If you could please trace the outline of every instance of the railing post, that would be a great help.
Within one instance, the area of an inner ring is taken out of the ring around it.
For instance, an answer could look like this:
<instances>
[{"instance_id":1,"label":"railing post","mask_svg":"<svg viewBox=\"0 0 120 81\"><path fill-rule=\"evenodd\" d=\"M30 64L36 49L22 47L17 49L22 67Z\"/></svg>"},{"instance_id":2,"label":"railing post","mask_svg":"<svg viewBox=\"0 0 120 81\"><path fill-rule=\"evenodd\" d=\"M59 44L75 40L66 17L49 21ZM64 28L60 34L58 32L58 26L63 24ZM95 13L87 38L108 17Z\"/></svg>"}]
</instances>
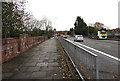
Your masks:
<instances>
[{"instance_id":1,"label":"railing post","mask_svg":"<svg viewBox=\"0 0 120 81\"><path fill-rule=\"evenodd\" d=\"M98 56L95 57L95 61L96 73L96 78L98 81L99 77L99 71L98 60Z\"/></svg>"},{"instance_id":2,"label":"railing post","mask_svg":"<svg viewBox=\"0 0 120 81\"><path fill-rule=\"evenodd\" d=\"M77 49L76 51L76 45L72 45L74 46L74 59L73 59L76 65L77 60L76 62L76 53Z\"/></svg>"}]
</instances>

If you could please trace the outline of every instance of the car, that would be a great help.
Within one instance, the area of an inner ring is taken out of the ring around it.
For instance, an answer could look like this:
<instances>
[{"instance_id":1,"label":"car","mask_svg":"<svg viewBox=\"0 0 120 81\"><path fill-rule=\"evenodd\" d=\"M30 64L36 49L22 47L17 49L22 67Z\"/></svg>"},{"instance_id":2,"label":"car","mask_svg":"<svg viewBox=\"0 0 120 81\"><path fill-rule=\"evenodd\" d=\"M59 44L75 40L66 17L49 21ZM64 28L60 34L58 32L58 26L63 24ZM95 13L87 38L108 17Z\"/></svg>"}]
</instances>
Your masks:
<instances>
[{"instance_id":1,"label":"car","mask_svg":"<svg viewBox=\"0 0 120 81\"><path fill-rule=\"evenodd\" d=\"M60 37L63 37L63 35L60 35Z\"/></svg>"},{"instance_id":2,"label":"car","mask_svg":"<svg viewBox=\"0 0 120 81\"><path fill-rule=\"evenodd\" d=\"M74 41L78 42L77 41L83 42L84 41L83 36L84 35L75 35L74 40Z\"/></svg>"},{"instance_id":3,"label":"car","mask_svg":"<svg viewBox=\"0 0 120 81\"><path fill-rule=\"evenodd\" d=\"M66 38L69 36L65 35L62 37Z\"/></svg>"}]
</instances>

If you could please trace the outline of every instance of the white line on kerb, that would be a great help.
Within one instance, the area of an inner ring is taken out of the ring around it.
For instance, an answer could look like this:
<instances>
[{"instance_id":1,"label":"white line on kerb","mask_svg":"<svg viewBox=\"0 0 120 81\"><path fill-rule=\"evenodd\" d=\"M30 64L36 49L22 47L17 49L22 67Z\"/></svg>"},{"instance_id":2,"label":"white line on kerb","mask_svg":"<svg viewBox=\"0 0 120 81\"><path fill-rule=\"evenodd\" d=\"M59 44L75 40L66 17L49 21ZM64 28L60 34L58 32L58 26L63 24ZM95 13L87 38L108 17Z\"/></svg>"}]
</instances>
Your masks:
<instances>
[{"instance_id":1,"label":"white line on kerb","mask_svg":"<svg viewBox=\"0 0 120 81\"><path fill-rule=\"evenodd\" d=\"M120 59L111 55L108 54L103 52L90 47L76 42L75 43L87 48L97 52L109 57L115 60L120 61Z\"/></svg>"}]
</instances>

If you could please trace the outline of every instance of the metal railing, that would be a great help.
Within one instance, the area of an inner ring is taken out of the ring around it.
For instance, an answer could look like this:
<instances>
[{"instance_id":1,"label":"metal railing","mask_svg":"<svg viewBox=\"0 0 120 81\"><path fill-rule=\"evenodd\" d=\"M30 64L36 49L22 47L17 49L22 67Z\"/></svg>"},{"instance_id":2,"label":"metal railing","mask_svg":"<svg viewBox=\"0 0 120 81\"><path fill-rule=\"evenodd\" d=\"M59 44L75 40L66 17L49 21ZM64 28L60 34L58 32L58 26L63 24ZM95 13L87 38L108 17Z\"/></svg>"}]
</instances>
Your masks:
<instances>
[{"instance_id":1,"label":"metal railing","mask_svg":"<svg viewBox=\"0 0 120 81\"><path fill-rule=\"evenodd\" d=\"M99 70L98 65L97 61L98 63L98 58L96 57L99 57L95 54L82 47L81 47L73 42L67 39L62 38L58 38L62 45L65 50L70 58L74 64L75 68L77 68L77 69L80 73L80 77L82 74L82 78L87 79L99 79Z\"/></svg>"}]
</instances>

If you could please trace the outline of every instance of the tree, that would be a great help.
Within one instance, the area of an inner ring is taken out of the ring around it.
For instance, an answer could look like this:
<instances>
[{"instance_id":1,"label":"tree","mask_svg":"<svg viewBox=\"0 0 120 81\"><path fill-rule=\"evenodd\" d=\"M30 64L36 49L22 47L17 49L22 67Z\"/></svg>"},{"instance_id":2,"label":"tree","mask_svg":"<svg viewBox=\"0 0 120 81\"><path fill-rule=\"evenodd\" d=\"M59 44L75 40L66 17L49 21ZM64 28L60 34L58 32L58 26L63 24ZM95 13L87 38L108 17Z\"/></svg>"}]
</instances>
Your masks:
<instances>
[{"instance_id":1,"label":"tree","mask_svg":"<svg viewBox=\"0 0 120 81\"><path fill-rule=\"evenodd\" d=\"M24 15L23 7L22 7L24 3L22 2L13 2L15 3L11 2L2 2L2 24L3 22L2 27L2 34L3 38L14 37L18 37L21 32L22 34L23 28L24 30L23 21L23 13Z\"/></svg>"},{"instance_id":2,"label":"tree","mask_svg":"<svg viewBox=\"0 0 120 81\"><path fill-rule=\"evenodd\" d=\"M34 18L32 14L26 11L25 10L25 1L17 1L13 2L3 2L2 5L2 23L3 21L2 28L2 32L3 30L2 34L3 38L14 37L19 37L19 35L25 33L30 35L31 36L45 35L45 34L49 36L53 35L52 34L52 22L46 18L44 18L41 20L40 21L35 18Z\"/></svg>"},{"instance_id":3,"label":"tree","mask_svg":"<svg viewBox=\"0 0 120 81\"><path fill-rule=\"evenodd\" d=\"M80 35L78 34L86 35L86 32L87 28L86 27L87 25L84 21L80 16L77 16L74 26L76 27L74 27L75 33L76 34L77 34Z\"/></svg>"},{"instance_id":4,"label":"tree","mask_svg":"<svg viewBox=\"0 0 120 81\"><path fill-rule=\"evenodd\" d=\"M104 26L104 24L99 22L96 22L94 25L94 27L98 28L99 30L103 28Z\"/></svg>"},{"instance_id":5,"label":"tree","mask_svg":"<svg viewBox=\"0 0 120 81\"><path fill-rule=\"evenodd\" d=\"M72 28L70 28L69 32L68 30L68 35L69 35L73 36L74 34L74 29Z\"/></svg>"},{"instance_id":6,"label":"tree","mask_svg":"<svg viewBox=\"0 0 120 81\"><path fill-rule=\"evenodd\" d=\"M98 29L96 27L88 26L88 31L89 35L97 35L97 33Z\"/></svg>"},{"instance_id":7,"label":"tree","mask_svg":"<svg viewBox=\"0 0 120 81\"><path fill-rule=\"evenodd\" d=\"M3 38L10 37L10 31L13 30L14 32L14 28L13 28L15 24L13 20L12 22L13 18L13 17L12 13L13 15L14 4L12 2L10 3L3 2L2 5L2 32ZM12 23L12 24L11 25L11 23ZM11 28L10 29L10 27L11 27Z\"/></svg>"}]
</instances>

